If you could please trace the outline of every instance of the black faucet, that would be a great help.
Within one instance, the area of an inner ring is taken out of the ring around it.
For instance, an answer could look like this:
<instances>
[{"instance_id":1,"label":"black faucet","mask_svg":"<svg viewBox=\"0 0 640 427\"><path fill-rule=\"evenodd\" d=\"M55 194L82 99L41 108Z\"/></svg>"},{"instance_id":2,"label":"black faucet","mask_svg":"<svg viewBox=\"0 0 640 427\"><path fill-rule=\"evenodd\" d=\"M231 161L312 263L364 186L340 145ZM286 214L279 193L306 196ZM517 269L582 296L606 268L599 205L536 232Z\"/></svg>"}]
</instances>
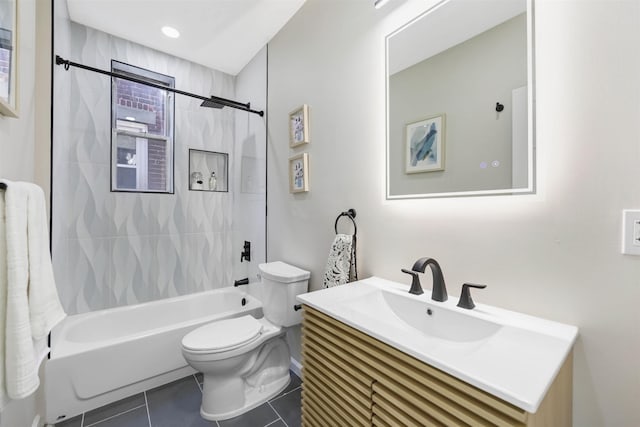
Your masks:
<instances>
[{"instance_id":1,"label":"black faucet","mask_svg":"<svg viewBox=\"0 0 640 427\"><path fill-rule=\"evenodd\" d=\"M248 285L249 283L249 278L242 278L244 279L236 280L234 282L234 287L237 287L243 285Z\"/></svg>"},{"instance_id":2,"label":"black faucet","mask_svg":"<svg viewBox=\"0 0 640 427\"><path fill-rule=\"evenodd\" d=\"M462 308L469 309L474 309L475 305L471 297L470 290L469 288L475 288L482 289L486 288L486 285L477 284L469 283L465 283L462 287L461 295L457 306Z\"/></svg>"},{"instance_id":3,"label":"black faucet","mask_svg":"<svg viewBox=\"0 0 640 427\"><path fill-rule=\"evenodd\" d=\"M241 261L239 262L243 262L244 260L249 261L251 261L251 243L248 241L244 241L243 250L241 254Z\"/></svg>"},{"instance_id":4,"label":"black faucet","mask_svg":"<svg viewBox=\"0 0 640 427\"><path fill-rule=\"evenodd\" d=\"M405 269L400 269L404 273L409 274L412 276L412 280L411 287L409 291L410 294L419 295L423 294L424 292L422 289L418 275L418 272L413 271Z\"/></svg>"},{"instance_id":5,"label":"black faucet","mask_svg":"<svg viewBox=\"0 0 640 427\"><path fill-rule=\"evenodd\" d=\"M433 279L432 293L431 300L443 302L447 300L448 296L442 271L438 263L435 259L425 257L417 260L412 267L412 271L424 273L428 264L431 268Z\"/></svg>"}]
</instances>

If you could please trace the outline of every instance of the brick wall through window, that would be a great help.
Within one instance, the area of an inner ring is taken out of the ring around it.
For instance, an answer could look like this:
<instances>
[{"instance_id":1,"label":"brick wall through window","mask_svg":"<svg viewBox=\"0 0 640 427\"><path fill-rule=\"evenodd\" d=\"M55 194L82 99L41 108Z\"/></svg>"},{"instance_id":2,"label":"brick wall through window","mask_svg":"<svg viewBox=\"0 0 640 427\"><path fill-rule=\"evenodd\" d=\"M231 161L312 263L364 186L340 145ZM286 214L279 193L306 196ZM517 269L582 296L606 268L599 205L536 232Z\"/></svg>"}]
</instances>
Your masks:
<instances>
[{"instance_id":1,"label":"brick wall through window","mask_svg":"<svg viewBox=\"0 0 640 427\"><path fill-rule=\"evenodd\" d=\"M155 123L147 123L149 127L148 130L150 134L162 135L166 134L164 118L165 116L165 92L159 89L122 79L117 79L117 93L118 95L117 104L127 107L144 111L154 112L156 119Z\"/></svg>"},{"instance_id":2,"label":"brick wall through window","mask_svg":"<svg viewBox=\"0 0 640 427\"><path fill-rule=\"evenodd\" d=\"M122 79L117 79L117 104L131 109L154 113L155 118L155 122L150 123L146 123L148 126L147 130L149 134L162 135L167 135L165 119L166 91L134 82ZM153 139L148 139L148 190L161 191L166 190L168 175L170 172L167 168L167 147L165 141Z\"/></svg>"},{"instance_id":3,"label":"brick wall through window","mask_svg":"<svg viewBox=\"0 0 640 427\"><path fill-rule=\"evenodd\" d=\"M166 181L168 172L166 168L167 164L166 154L166 145L164 141L160 141L151 139L148 142L148 185L150 190L158 190L160 191L166 189Z\"/></svg>"}]
</instances>

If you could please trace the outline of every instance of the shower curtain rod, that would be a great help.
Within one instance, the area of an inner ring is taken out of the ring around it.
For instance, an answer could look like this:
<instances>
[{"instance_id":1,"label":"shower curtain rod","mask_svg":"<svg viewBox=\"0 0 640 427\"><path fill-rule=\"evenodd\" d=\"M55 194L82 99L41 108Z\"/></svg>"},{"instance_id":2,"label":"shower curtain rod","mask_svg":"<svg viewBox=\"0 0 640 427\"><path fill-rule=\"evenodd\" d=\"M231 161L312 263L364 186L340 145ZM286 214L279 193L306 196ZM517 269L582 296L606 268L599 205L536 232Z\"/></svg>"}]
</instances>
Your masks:
<instances>
[{"instance_id":1,"label":"shower curtain rod","mask_svg":"<svg viewBox=\"0 0 640 427\"><path fill-rule=\"evenodd\" d=\"M228 107L245 111L256 114L260 116L264 116L264 111L258 111L250 108L250 103L241 103L237 101L227 99L214 96L207 97L156 84L150 82L125 75L104 70L66 60L58 55L56 55L56 65L63 65L66 71L71 66L105 75L130 81L142 84L159 89L202 100L204 103L217 104L223 107Z\"/></svg>"}]
</instances>

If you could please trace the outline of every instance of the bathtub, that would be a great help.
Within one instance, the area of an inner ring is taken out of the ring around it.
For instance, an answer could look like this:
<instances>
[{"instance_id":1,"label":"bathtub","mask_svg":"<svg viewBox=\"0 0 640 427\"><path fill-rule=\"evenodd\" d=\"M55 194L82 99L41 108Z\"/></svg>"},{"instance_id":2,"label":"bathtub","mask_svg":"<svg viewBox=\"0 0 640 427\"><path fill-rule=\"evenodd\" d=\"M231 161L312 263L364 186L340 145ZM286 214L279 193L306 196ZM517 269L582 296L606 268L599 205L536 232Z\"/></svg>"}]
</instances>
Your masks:
<instances>
[{"instance_id":1,"label":"bathtub","mask_svg":"<svg viewBox=\"0 0 640 427\"><path fill-rule=\"evenodd\" d=\"M54 328L51 335L51 358L45 363L44 380L46 411L46 422L52 424L56 422L183 377L196 372L183 359L180 345L182 337L193 329L211 321L249 314L257 318L262 317L262 306L259 300L235 288L224 288L169 299L70 316Z\"/></svg>"}]
</instances>

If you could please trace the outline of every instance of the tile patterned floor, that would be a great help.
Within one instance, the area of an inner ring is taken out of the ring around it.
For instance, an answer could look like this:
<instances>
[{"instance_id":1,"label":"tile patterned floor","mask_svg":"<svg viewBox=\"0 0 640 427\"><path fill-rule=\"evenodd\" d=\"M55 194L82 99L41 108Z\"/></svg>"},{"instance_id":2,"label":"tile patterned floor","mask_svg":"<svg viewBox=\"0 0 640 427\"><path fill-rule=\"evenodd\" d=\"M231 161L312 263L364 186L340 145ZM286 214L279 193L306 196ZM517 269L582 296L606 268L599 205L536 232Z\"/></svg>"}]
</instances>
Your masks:
<instances>
[{"instance_id":1,"label":"tile patterned floor","mask_svg":"<svg viewBox=\"0 0 640 427\"><path fill-rule=\"evenodd\" d=\"M203 420L199 413L202 389L202 374L196 374L102 407L57 424L54 427L252 427L299 427L301 423L301 380L291 372L291 383L282 393L260 406L240 416L227 420L217 422Z\"/></svg>"}]
</instances>

